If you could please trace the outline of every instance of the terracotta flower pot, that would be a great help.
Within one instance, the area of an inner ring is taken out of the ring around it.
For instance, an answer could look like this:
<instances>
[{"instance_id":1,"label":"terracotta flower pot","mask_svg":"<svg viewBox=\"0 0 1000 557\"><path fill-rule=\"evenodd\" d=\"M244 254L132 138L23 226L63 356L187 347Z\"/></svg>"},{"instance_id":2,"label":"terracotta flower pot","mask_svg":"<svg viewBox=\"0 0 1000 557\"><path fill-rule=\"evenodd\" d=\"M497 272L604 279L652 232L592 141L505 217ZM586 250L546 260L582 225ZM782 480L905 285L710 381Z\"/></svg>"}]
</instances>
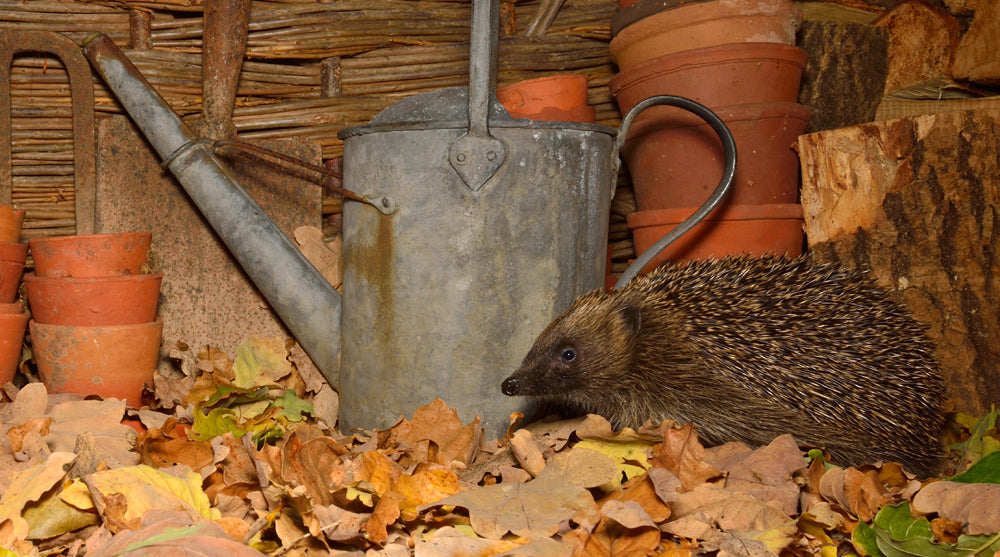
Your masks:
<instances>
[{"instance_id":1,"label":"terracotta flower pot","mask_svg":"<svg viewBox=\"0 0 1000 557\"><path fill-rule=\"evenodd\" d=\"M14 379L20 361L25 330L30 316L23 311L23 306L16 304L20 307L20 311L0 312L0 386ZM14 304L2 304L6 306Z\"/></svg>"},{"instance_id":2,"label":"terracotta flower pot","mask_svg":"<svg viewBox=\"0 0 1000 557\"><path fill-rule=\"evenodd\" d=\"M623 71L612 78L609 87L623 114L640 102L650 97L667 94L686 97L712 108L746 104L797 101L801 79L807 59L807 53L798 47L779 43L732 43L724 45L676 53L651 60Z\"/></svg>"},{"instance_id":3,"label":"terracotta flower pot","mask_svg":"<svg viewBox=\"0 0 1000 557\"><path fill-rule=\"evenodd\" d=\"M630 132L623 150L623 156L632 179L638 209L642 211L672 208L696 207L705 201L721 180L724 162L722 145L714 131L698 117L673 107L652 107L638 117ZM809 109L794 103L771 103L733 106L714 110L733 133L737 148L737 167L729 202L734 205L788 203L797 202L799 171L799 158L791 146L804 130L809 118Z\"/></svg>"},{"instance_id":4,"label":"terracotta flower pot","mask_svg":"<svg viewBox=\"0 0 1000 557\"><path fill-rule=\"evenodd\" d=\"M23 274L24 262L19 263L15 261L0 261L0 303L11 303L16 299Z\"/></svg>"},{"instance_id":5,"label":"terracotta flower pot","mask_svg":"<svg viewBox=\"0 0 1000 557\"><path fill-rule=\"evenodd\" d=\"M26 260L28 245L15 242L0 242L0 261L18 262L23 265Z\"/></svg>"},{"instance_id":6,"label":"terracotta flower pot","mask_svg":"<svg viewBox=\"0 0 1000 557\"><path fill-rule=\"evenodd\" d=\"M737 254L759 256L769 254L795 256L801 255L804 236L803 231L803 212L800 204L765 204L761 205L730 205L716 210L690 231L665 249L644 268L644 273L669 260L688 260L709 258ZM637 255L642 253L694 212L696 208L683 208L638 212L628 216L627 223L632 232Z\"/></svg>"},{"instance_id":7,"label":"terracotta flower pot","mask_svg":"<svg viewBox=\"0 0 1000 557\"><path fill-rule=\"evenodd\" d=\"M25 215L25 211L20 209L15 209L11 206L7 205L0 205L0 242L19 242L23 222Z\"/></svg>"},{"instance_id":8,"label":"terracotta flower pot","mask_svg":"<svg viewBox=\"0 0 1000 557\"><path fill-rule=\"evenodd\" d=\"M761 42L795 44L795 36L801 22L801 10L789 0L717 0L709 2L686 4L656 12L621 29L609 44L612 57L623 71L655 58L679 52L738 42Z\"/></svg>"},{"instance_id":9,"label":"terracotta flower pot","mask_svg":"<svg viewBox=\"0 0 1000 557\"><path fill-rule=\"evenodd\" d=\"M567 121L593 123L596 109L587 105L588 83L586 75L578 74L566 74L532 79L497 88L497 98L505 107L513 118L528 118L536 120Z\"/></svg>"},{"instance_id":10,"label":"terracotta flower pot","mask_svg":"<svg viewBox=\"0 0 1000 557\"><path fill-rule=\"evenodd\" d=\"M163 277L163 273L104 277L40 277L28 272L24 278L28 300L34 319L40 323L60 325L123 325L147 323L155 320L159 298L159 292Z\"/></svg>"},{"instance_id":11,"label":"terracotta flower pot","mask_svg":"<svg viewBox=\"0 0 1000 557\"><path fill-rule=\"evenodd\" d=\"M28 241L35 263L35 275L42 277L94 277L141 274L147 261L151 239L151 232L132 232L124 233L72 236L33 239Z\"/></svg>"},{"instance_id":12,"label":"terracotta flower pot","mask_svg":"<svg viewBox=\"0 0 1000 557\"><path fill-rule=\"evenodd\" d=\"M72 326L43 324L32 320L29 324L33 354L42 381L50 392L79 394L123 399L132 407L140 406L143 385L150 384L157 365L163 325L162 320L135 325L101 326Z\"/></svg>"},{"instance_id":13,"label":"terracotta flower pot","mask_svg":"<svg viewBox=\"0 0 1000 557\"><path fill-rule=\"evenodd\" d=\"M24 313L24 305L20 302L13 302L11 303L0 303L0 314L20 313Z\"/></svg>"}]
</instances>

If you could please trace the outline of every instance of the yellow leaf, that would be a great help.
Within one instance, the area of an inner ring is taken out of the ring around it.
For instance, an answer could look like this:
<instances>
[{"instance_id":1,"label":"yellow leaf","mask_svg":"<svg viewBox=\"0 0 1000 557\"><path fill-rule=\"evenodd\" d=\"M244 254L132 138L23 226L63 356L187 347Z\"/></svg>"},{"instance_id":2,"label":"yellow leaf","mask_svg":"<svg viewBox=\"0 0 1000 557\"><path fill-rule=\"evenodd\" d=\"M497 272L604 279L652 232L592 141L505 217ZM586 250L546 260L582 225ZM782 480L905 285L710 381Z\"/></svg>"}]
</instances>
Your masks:
<instances>
[{"instance_id":1,"label":"yellow leaf","mask_svg":"<svg viewBox=\"0 0 1000 557\"><path fill-rule=\"evenodd\" d=\"M292 371L291 364L287 359L288 353L284 340L278 337L265 339L252 336L238 346L236 359L233 364L233 368L235 376L234 384L241 388L251 388L261 386L268 386L277 384L278 380L288 375Z\"/></svg>"},{"instance_id":2,"label":"yellow leaf","mask_svg":"<svg viewBox=\"0 0 1000 557\"><path fill-rule=\"evenodd\" d=\"M198 516L210 519L221 518L219 511L211 508L208 498L201 486L202 480L198 474L190 472L182 479L145 465L139 465L94 473L84 478L99 509L103 513L100 502L114 495L124 496L126 506L123 519L128 522L136 521L149 509L185 509L194 519Z\"/></svg>"},{"instance_id":3,"label":"yellow leaf","mask_svg":"<svg viewBox=\"0 0 1000 557\"><path fill-rule=\"evenodd\" d=\"M397 480L394 490L406 498L400 502L400 509L404 520L414 520L417 515L416 507L423 505L433 503L460 491L459 480L455 473L447 469L440 468L419 471L411 476L402 476Z\"/></svg>"},{"instance_id":4,"label":"yellow leaf","mask_svg":"<svg viewBox=\"0 0 1000 557\"><path fill-rule=\"evenodd\" d=\"M594 439L586 439L576 443L575 448L590 448L606 455L614 460L627 479L645 474L650 466L647 457L648 452L657 442L650 442L639 439L632 439L621 442L616 442Z\"/></svg>"},{"instance_id":5,"label":"yellow leaf","mask_svg":"<svg viewBox=\"0 0 1000 557\"><path fill-rule=\"evenodd\" d=\"M7 536L0 540L0 546L10 546L12 542L25 540L29 532L29 524L20 516L24 508L28 503L41 499L44 494L60 483L66 474L64 467L76 458L75 454L64 452L57 452L51 454L45 462L16 474L0 500L0 525L7 520L11 521L12 528Z\"/></svg>"},{"instance_id":6,"label":"yellow leaf","mask_svg":"<svg viewBox=\"0 0 1000 557\"><path fill-rule=\"evenodd\" d=\"M80 510L93 510L95 506L88 487L80 480L78 479L73 481L62 490L59 497L66 503Z\"/></svg>"}]
</instances>

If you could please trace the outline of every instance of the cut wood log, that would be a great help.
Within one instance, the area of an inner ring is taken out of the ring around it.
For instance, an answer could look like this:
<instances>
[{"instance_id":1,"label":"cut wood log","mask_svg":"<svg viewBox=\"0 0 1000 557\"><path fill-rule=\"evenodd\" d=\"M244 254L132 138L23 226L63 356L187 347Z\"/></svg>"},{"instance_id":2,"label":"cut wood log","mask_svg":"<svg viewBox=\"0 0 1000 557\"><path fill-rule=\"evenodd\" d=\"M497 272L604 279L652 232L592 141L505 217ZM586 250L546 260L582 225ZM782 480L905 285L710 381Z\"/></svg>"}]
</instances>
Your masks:
<instances>
[{"instance_id":1,"label":"cut wood log","mask_svg":"<svg viewBox=\"0 0 1000 557\"><path fill-rule=\"evenodd\" d=\"M1000 2L994 1L981 5L955 53L952 69L954 77L985 85L1000 86Z\"/></svg>"},{"instance_id":2,"label":"cut wood log","mask_svg":"<svg viewBox=\"0 0 1000 557\"><path fill-rule=\"evenodd\" d=\"M954 53L959 43L960 31L958 21L949 13L918 0L907 0L875 21L875 26L886 29L889 40L889 63L884 95L936 77L948 75Z\"/></svg>"},{"instance_id":3,"label":"cut wood log","mask_svg":"<svg viewBox=\"0 0 1000 557\"><path fill-rule=\"evenodd\" d=\"M918 320L926 324L937 346L943 373L958 410L980 415L1000 400L1000 262L1000 150L993 131L1000 125L1000 110L958 111L886 121L801 136L798 143L803 175L802 200L809 246L816 258L840 262L846 266L869 268L879 285L898 290Z\"/></svg>"},{"instance_id":4,"label":"cut wood log","mask_svg":"<svg viewBox=\"0 0 1000 557\"><path fill-rule=\"evenodd\" d=\"M809 55L800 90L799 102L809 108L812 114L806 132L812 132L840 128L872 121L885 86L888 42L886 31L866 24L827 21L804 21L799 34L798 43Z\"/></svg>"}]
</instances>

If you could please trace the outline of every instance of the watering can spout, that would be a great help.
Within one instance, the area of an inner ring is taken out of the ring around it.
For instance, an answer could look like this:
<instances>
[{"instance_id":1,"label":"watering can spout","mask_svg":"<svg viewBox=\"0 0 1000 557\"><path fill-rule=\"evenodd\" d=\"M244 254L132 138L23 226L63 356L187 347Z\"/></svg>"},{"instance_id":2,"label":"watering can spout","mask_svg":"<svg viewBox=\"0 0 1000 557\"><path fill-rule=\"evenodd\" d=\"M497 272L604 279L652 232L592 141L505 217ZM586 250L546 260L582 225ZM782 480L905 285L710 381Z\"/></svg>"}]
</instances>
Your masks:
<instances>
[{"instance_id":1,"label":"watering can spout","mask_svg":"<svg viewBox=\"0 0 1000 557\"><path fill-rule=\"evenodd\" d=\"M341 296L245 191L213 154L207 143L196 136L106 35L97 33L84 40L83 52L170 170L275 311L332 386L338 387L340 369L339 358L340 346Z\"/></svg>"}]
</instances>

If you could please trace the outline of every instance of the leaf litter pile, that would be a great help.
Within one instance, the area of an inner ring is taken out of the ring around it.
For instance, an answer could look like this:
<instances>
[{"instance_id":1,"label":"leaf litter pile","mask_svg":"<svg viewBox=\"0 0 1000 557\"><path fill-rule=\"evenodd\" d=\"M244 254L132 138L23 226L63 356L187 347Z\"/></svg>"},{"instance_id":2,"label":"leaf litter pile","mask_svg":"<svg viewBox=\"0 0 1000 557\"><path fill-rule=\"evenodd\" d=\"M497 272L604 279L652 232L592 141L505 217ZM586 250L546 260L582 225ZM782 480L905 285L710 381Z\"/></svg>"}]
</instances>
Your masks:
<instances>
[{"instance_id":1,"label":"leaf litter pile","mask_svg":"<svg viewBox=\"0 0 1000 557\"><path fill-rule=\"evenodd\" d=\"M441 400L432 401L386 430L343 433L331 427L337 416L337 398L305 356L279 339L250 339L238 349L235 359L209 348L196 355L178 348L170 355L181 362L176 377L157 377L154 408L126 409L124 402L50 393L37 381L18 389L8 383L0 410L0 493L0 555L204 555L465 556L508 555L531 556L755 555L1000 556L1000 447L995 430L996 412L978 420L958 414L950 433L961 474L946 481L915 479L893 462L844 469L824 460L819 450L804 454L787 434L754 451L736 442L705 450L692 426L666 423L617 432L601 417L540 421L521 427L516 415L504 440L484 439L478 421L464 425Z\"/></svg>"}]
</instances>

